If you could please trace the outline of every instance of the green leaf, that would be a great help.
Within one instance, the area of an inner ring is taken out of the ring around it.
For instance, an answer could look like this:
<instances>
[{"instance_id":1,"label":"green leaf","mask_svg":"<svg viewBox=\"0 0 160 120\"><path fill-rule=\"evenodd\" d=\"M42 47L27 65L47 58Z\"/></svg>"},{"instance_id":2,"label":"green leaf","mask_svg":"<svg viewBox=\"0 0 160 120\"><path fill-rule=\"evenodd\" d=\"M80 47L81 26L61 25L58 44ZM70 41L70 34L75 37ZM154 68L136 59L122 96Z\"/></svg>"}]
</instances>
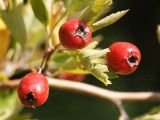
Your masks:
<instances>
[{"instance_id":1,"label":"green leaf","mask_svg":"<svg viewBox=\"0 0 160 120\"><path fill-rule=\"evenodd\" d=\"M106 65L96 64L92 63L90 59L88 58L84 58L81 60L81 64L85 67L84 68L90 72L90 74L91 74L96 77L96 78L102 82L106 85L112 84L111 83L111 82L108 78L107 74L104 72L108 72L108 67Z\"/></svg>"},{"instance_id":2,"label":"green leaf","mask_svg":"<svg viewBox=\"0 0 160 120\"><path fill-rule=\"evenodd\" d=\"M10 120L31 120L31 114L23 114L16 116L12 119ZM39 119L35 119L33 120L37 120Z\"/></svg>"},{"instance_id":3,"label":"green leaf","mask_svg":"<svg viewBox=\"0 0 160 120\"><path fill-rule=\"evenodd\" d=\"M81 15L81 17L80 18L91 26L97 19L104 11L105 10L110 7L111 3L112 5L112 0L94 0L92 4L85 9Z\"/></svg>"},{"instance_id":4,"label":"green leaf","mask_svg":"<svg viewBox=\"0 0 160 120\"><path fill-rule=\"evenodd\" d=\"M159 120L160 118L160 106L153 108L151 111L143 115L137 117L132 120Z\"/></svg>"},{"instance_id":5,"label":"green leaf","mask_svg":"<svg viewBox=\"0 0 160 120\"><path fill-rule=\"evenodd\" d=\"M92 49L87 49L81 50L80 54L84 57L82 58L87 58L87 57L91 59L100 58L98 57L104 56L108 51L109 53L109 49L107 48L102 50Z\"/></svg>"},{"instance_id":6,"label":"green leaf","mask_svg":"<svg viewBox=\"0 0 160 120\"><path fill-rule=\"evenodd\" d=\"M107 73L109 73L108 68L106 65L101 64L102 58L108 51L109 53L109 49L101 49L103 50L97 49L82 49L78 51L71 51L67 50L63 53L59 54L61 53L56 54L52 59L49 64L51 64L48 66L54 66L54 68L60 70L58 71L70 72L68 73L86 74L91 74L95 76L95 77L106 85L112 84L110 83L112 82L107 79L109 79ZM95 61L96 59L96 63Z\"/></svg>"},{"instance_id":7,"label":"green leaf","mask_svg":"<svg viewBox=\"0 0 160 120\"><path fill-rule=\"evenodd\" d=\"M118 78L118 75L115 73L111 71L110 71L106 73L108 75L109 79L113 79Z\"/></svg>"},{"instance_id":8,"label":"green leaf","mask_svg":"<svg viewBox=\"0 0 160 120\"><path fill-rule=\"evenodd\" d=\"M114 23L118 20L128 12L128 10L122 10L124 11L120 11L116 13L114 13L102 19L97 22L92 24L92 30L93 32L102 28L110 25Z\"/></svg>"},{"instance_id":9,"label":"green leaf","mask_svg":"<svg viewBox=\"0 0 160 120\"><path fill-rule=\"evenodd\" d=\"M80 64L77 60L73 58L74 54L73 56L71 52L70 53L68 52L62 52L64 53L59 53L55 55L54 56L49 63L51 65L49 66L54 66L54 69L58 69L57 70L71 73L82 74L87 74L88 72L82 69Z\"/></svg>"},{"instance_id":10,"label":"green leaf","mask_svg":"<svg viewBox=\"0 0 160 120\"><path fill-rule=\"evenodd\" d=\"M11 90L13 91L9 90L1 90L0 93L0 120L8 120L6 119L10 120L19 113L22 108L21 103L20 105L20 101L18 101L17 94L16 90Z\"/></svg>"},{"instance_id":11,"label":"green leaf","mask_svg":"<svg viewBox=\"0 0 160 120\"><path fill-rule=\"evenodd\" d=\"M108 67L106 65L100 64L96 64L93 62L91 62L95 59L97 59L103 56L108 52L110 51L107 49L102 50L90 49L85 49L87 50L83 50L81 51L79 56L80 62L83 66L85 70L88 70L86 71L91 72L89 73L95 76L95 77L106 85L107 85L111 84L111 81L109 79L107 74L105 73L110 71L108 71Z\"/></svg>"},{"instance_id":12,"label":"green leaf","mask_svg":"<svg viewBox=\"0 0 160 120\"><path fill-rule=\"evenodd\" d=\"M22 8L23 6L21 4L17 6L13 6L12 9L7 10L3 11L1 11L1 16L3 20L7 26L15 40L20 43L20 44L23 48L27 40L27 33L26 28L23 17Z\"/></svg>"},{"instance_id":13,"label":"green leaf","mask_svg":"<svg viewBox=\"0 0 160 120\"><path fill-rule=\"evenodd\" d=\"M43 0L30 0L31 5L34 13L36 17L43 25L47 26L49 19L49 14L46 6Z\"/></svg>"},{"instance_id":14,"label":"green leaf","mask_svg":"<svg viewBox=\"0 0 160 120\"><path fill-rule=\"evenodd\" d=\"M67 4L69 4L69 5L67 5L68 6L68 11L67 11L67 14L68 16L72 15L73 13L83 10L85 8L91 4L94 0L70 0L70 1L69 0L64 0L64 1L67 1L68 3ZM69 2L68 1L69 1ZM69 3L70 2L70 3Z\"/></svg>"}]
</instances>

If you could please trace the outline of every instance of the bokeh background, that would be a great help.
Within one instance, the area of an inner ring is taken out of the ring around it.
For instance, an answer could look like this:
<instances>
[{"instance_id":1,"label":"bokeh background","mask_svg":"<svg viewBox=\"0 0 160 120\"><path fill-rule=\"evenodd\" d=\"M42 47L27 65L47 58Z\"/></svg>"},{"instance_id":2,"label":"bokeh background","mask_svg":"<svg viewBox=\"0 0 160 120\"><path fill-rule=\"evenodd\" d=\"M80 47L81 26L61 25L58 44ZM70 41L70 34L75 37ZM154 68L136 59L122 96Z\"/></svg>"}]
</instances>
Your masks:
<instances>
[{"instance_id":1,"label":"bokeh background","mask_svg":"<svg viewBox=\"0 0 160 120\"><path fill-rule=\"evenodd\" d=\"M130 75L126 76L120 76L120 78L112 80L113 84L106 88L109 89L120 91L160 91L160 45L158 41L156 33L157 25L160 24L160 0L113 0L114 4L110 12L115 12L119 10L126 9L130 9L130 11L122 18L119 21L112 25L99 31L94 34L102 34L104 37L104 39L100 45L100 46L104 48L108 46L112 43L118 41L128 41L133 43L138 46L141 51L142 55L142 60L139 67L137 71ZM50 93L50 97L47 103L37 109L26 108L21 112L25 113L32 112L33 118L37 118L40 120L117 120L118 114L115 106L111 103L94 97L81 94L64 91L58 91L53 89ZM160 103L147 103L133 102L131 103L124 103L125 108L130 117L134 117L142 114L148 111L153 107L160 105ZM103 84L99 82L95 78L91 76L87 76L85 82L95 85L100 86L105 88Z\"/></svg>"}]
</instances>

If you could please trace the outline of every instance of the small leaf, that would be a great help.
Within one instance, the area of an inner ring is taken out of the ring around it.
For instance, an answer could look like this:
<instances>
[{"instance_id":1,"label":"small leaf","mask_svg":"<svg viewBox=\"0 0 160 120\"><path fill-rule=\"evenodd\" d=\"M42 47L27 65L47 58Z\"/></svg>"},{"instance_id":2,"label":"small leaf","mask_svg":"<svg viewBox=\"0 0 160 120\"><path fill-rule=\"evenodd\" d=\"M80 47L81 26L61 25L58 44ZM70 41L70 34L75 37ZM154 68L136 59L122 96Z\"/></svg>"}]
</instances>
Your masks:
<instances>
[{"instance_id":1,"label":"small leaf","mask_svg":"<svg viewBox=\"0 0 160 120\"><path fill-rule=\"evenodd\" d=\"M157 107L153 108L150 112L146 113L143 115L137 117L132 120L159 120L160 118L160 106Z\"/></svg>"},{"instance_id":2,"label":"small leaf","mask_svg":"<svg viewBox=\"0 0 160 120\"><path fill-rule=\"evenodd\" d=\"M111 71L110 71L106 73L108 75L109 79L113 79L118 78L118 75L115 73Z\"/></svg>"},{"instance_id":3,"label":"small leaf","mask_svg":"<svg viewBox=\"0 0 160 120\"><path fill-rule=\"evenodd\" d=\"M116 13L114 13L104 18L97 22L92 24L92 30L93 32L102 28L110 25L114 23L127 13L129 10L122 10L124 11L120 11Z\"/></svg>"},{"instance_id":4,"label":"small leaf","mask_svg":"<svg viewBox=\"0 0 160 120\"><path fill-rule=\"evenodd\" d=\"M34 14L39 21L44 25L47 26L49 19L48 11L43 0L30 0L30 1Z\"/></svg>"},{"instance_id":5,"label":"small leaf","mask_svg":"<svg viewBox=\"0 0 160 120\"><path fill-rule=\"evenodd\" d=\"M91 74L96 77L96 78L102 82L106 85L112 84L111 83L111 82L112 81L108 80L108 77L106 73L104 72L108 72L108 67L106 65L96 64L95 66L94 62L93 64L89 58L82 58L81 63L84 67L84 68L90 72L90 74Z\"/></svg>"},{"instance_id":6,"label":"small leaf","mask_svg":"<svg viewBox=\"0 0 160 120\"><path fill-rule=\"evenodd\" d=\"M109 49L108 48L101 50L91 49L87 49L81 50L80 54L81 54L83 58L86 58L87 57L91 59L100 58L98 57L104 56L108 51L109 53Z\"/></svg>"},{"instance_id":7,"label":"small leaf","mask_svg":"<svg viewBox=\"0 0 160 120\"><path fill-rule=\"evenodd\" d=\"M13 6L13 8L5 11L1 11L1 16L7 27L16 41L19 42L22 47L24 47L25 43L27 40L27 33L26 28L23 17L22 8L23 7L21 4L17 6Z\"/></svg>"},{"instance_id":8,"label":"small leaf","mask_svg":"<svg viewBox=\"0 0 160 120\"><path fill-rule=\"evenodd\" d=\"M105 65L98 64L94 66L95 67L91 69L91 74L93 75L102 82L106 85L112 84L111 83L110 79L109 81L108 78L108 77L106 73L103 73L108 71L108 67Z\"/></svg>"},{"instance_id":9,"label":"small leaf","mask_svg":"<svg viewBox=\"0 0 160 120\"><path fill-rule=\"evenodd\" d=\"M84 10L80 17L81 19L91 26L97 19L104 11L105 10L110 7L111 3L112 5L112 0L94 0L93 3Z\"/></svg>"}]
</instances>

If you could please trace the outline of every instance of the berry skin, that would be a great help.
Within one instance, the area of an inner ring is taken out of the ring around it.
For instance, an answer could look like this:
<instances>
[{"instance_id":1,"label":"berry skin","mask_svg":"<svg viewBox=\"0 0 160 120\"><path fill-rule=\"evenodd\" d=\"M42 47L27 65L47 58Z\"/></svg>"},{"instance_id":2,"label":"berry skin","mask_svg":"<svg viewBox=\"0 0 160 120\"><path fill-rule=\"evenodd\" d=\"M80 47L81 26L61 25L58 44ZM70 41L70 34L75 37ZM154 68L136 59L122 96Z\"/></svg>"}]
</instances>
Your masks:
<instances>
[{"instance_id":1,"label":"berry skin","mask_svg":"<svg viewBox=\"0 0 160 120\"><path fill-rule=\"evenodd\" d=\"M72 49L79 49L83 48L88 45L91 41L92 37L92 33L90 28L89 28L87 24L86 24L80 20L73 20L69 21L65 23L60 27L59 34L59 38L62 45L67 48Z\"/></svg>"},{"instance_id":2,"label":"berry skin","mask_svg":"<svg viewBox=\"0 0 160 120\"><path fill-rule=\"evenodd\" d=\"M141 54L138 48L134 45L130 43L126 42L115 42L117 43L113 43L109 48L110 50L111 51L106 54L106 58L108 63L108 66L110 69L118 74L125 75L127 75L135 71L140 62L141 58Z\"/></svg>"},{"instance_id":3,"label":"berry skin","mask_svg":"<svg viewBox=\"0 0 160 120\"><path fill-rule=\"evenodd\" d=\"M58 78L69 80L74 81L80 82L84 80L85 78L86 77L82 74L77 74L69 73L61 72L58 76Z\"/></svg>"},{"instance_id":4,"label":"berry skin","mask_svg":"<svg viewBox=\"0 0 160 120\"><path fill-rule=\"evenodd\" d=\"M44 103L45 103L48 98L49 92L49 88L48 81L44 75L33 72L32 72L28 74L21 80L21 81L18 87L17 91L19 98L23 104L24 106L29 107L34 107L42 105Z\"/></svg>"}]
</instances>

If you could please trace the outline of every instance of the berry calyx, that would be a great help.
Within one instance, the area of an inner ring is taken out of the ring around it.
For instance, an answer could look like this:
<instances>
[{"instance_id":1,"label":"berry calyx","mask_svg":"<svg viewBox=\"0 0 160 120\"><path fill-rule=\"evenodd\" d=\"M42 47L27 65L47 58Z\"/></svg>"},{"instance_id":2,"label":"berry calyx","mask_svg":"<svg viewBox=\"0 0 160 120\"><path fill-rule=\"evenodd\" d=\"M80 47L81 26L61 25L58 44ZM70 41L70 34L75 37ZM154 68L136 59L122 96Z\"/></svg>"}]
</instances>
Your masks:
<instances>
[{"instance_id":1,"label":"berry calyx","mask_svg":"<svg viewBox=\"0 0 160 120\"><path fill-rule=\"evenodd\" d=\"M108 67L113 71L119 74L123 75L127 75L135 71L140 62L141 58L141 54L139 50L136 46L131 43L125 42L115 42L117 43L113 43L109 48L110 52L107 53L106 56Z\"/></svg>"},{"instance_id":2,"label":"berry calyx","mask_svg":"<svg viewBox=\"0 0 160 120\"><path fill-rule=\"evenodd\" d=\"M69 73L61 72L58 76L58 78L69 80L74 81L80 82L84 80L85 78L86 77L82 74L77 74Z\"/></svg>"},{"instance_id":3,"label":"berry calyx","mask_svg":"<svg viewBox=\"0 0 160 120\"><path fill-rule=\"evenodd\" d=\"M67 48L72 49L79 49L83 48L88 45L91 41L92 37L92 33L91 30L88 25L83 22L80 20L72 20L70 21L69 21L65 23L60 27L59 32L59 38L62 45Z\"/></svg>"},{"instance_id":4,"label":"berry calyx","mask_svg":"<svg viewBox=\"0 0 160 120\"><path fill-rule=\"evenodd\" d=\"M43 104L47 101L49 93L49 87L47 78L43 75L38 73L32 72L28 74L27 74L21 81L18 87L17 92L20 100L23 104L24 106L29 107L34 107L39 106Z\"/></svg>"}]
</instances>

